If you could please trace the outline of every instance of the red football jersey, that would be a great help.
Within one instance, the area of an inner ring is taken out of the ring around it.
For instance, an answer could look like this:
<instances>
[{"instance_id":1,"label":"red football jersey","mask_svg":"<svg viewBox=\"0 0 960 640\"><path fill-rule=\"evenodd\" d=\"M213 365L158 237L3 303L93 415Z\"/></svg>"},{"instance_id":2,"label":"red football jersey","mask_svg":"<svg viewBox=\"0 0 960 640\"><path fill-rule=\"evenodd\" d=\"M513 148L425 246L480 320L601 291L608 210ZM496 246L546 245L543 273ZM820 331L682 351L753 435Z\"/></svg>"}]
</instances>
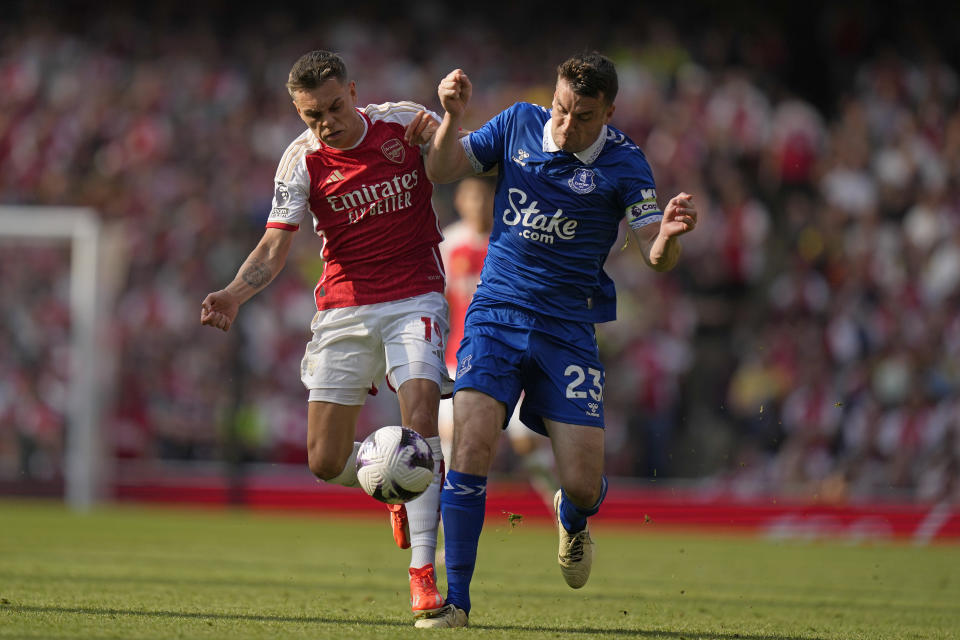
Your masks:
<instances>
[{"instance_id":1,"label":"red football jersey","mask_svg":"<svg viewBox=\"0 0 960 640\"><path fill-rule=\"evenodd\" d=\"M489 234L479 233L462 221L457 221L443 230L444 239L440 246L447 277L446 297L448 302L450 314L450 328L445 355L446 362L449 368L456 369L456 354L463 336L466 312L478 285L483 264L487 251Z\"/></svg>"},{"instance_id":2,"label":"red football jersey","mask_svg":"<svg viewBox=\"0 0 960 640\"><path fill-rule=\"evenodd\" d=\"M296 231L308 210L313 214L315 231L323 238L324 269L314 293L318 310L391 301L431 292L444 292L445 276L438 245L442 237L431 201L432 185L427 178L420 148L404 143L404 128L423 107L409 102L369 105L360 112L365 124L365 132L355 147L341 150L322 144L309 129L288 147L277 170L273 205L266 227Z\"/></svg>"}]
</instances>

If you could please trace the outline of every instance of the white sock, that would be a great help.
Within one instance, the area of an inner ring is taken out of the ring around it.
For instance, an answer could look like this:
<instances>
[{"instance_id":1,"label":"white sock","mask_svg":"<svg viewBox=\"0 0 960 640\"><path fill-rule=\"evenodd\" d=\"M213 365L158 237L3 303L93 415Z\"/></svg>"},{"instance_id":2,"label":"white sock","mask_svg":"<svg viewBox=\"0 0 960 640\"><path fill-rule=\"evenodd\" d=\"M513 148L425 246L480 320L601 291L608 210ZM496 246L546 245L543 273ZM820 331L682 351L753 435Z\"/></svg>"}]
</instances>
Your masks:
<instances>
[{"instance_id":1,"label":"white sock","mask_svg":"<svg viewBox=\"0 0 960 640\"><path fill-rule=\"evenodd\" d=\"M437 532L440 520L440 493L442 481L443 457L440 438L436 436L426 438L433 452L434 464L434 478L427 490L420 496L414 500L407 503L406 507L410 529L411 547L411 555L410 568L418 568L434 563L437 543Z\"/></svg>"},{"instance_id":2,"label":"white sock","mask_svg":"<svg viewBox=\"0 0 960 640\"><path fill-rule=\"evenodd\" d=\"M361 444L360 442L354 442L352 452L348 458L345 466L337 476L325 481L328 483L340 485L347 487L359 487L356 470L356 460L358 451Z\"/></svg>"}]
</instances>

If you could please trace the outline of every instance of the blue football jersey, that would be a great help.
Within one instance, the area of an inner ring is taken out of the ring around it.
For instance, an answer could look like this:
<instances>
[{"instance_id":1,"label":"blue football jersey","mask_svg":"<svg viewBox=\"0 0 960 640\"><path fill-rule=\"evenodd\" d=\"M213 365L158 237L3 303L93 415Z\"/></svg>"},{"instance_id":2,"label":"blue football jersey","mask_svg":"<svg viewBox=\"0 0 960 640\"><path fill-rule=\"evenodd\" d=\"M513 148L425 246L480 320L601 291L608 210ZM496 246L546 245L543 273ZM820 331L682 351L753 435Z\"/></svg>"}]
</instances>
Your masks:
<instances>
[{"instance_id":1,"label":"blue football jersey","mask_svg":"<svg viewBox=\"0 0 960 640\"><path fill-rule=\"evenodd\" d=\"M633 228L661 221L652 172L641 150L623 133L608 125L593 146L575 154L558 150L550 130L550 110L527 103L517 103L495 116L481 128L460 140L465 152L478 173L500 165L494 207L494 225L476 296L508 302L546 315L584 322L602 322L616 319L615 286L604 270L605 260L618 234L619 223L626 215Z\"/></svg>"}]
</instances>

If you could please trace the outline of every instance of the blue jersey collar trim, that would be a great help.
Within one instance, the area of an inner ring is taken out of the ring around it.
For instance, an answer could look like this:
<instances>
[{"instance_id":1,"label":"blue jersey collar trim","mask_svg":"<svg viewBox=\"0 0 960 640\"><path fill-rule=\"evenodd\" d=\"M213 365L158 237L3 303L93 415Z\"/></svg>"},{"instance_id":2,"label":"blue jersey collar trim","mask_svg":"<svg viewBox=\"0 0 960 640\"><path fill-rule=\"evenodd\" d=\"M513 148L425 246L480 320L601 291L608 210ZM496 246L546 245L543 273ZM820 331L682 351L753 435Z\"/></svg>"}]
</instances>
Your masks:
<instances>
[{"instance_id":1,"label":"blue jersey collar trim","mask_svg":"<svg viewBox=\"0 0 960 640\"><path fill-rule=\"evenodd\" d=\"M589 165L593 163L599 155L604 145L607 135L607 125L604 125L597 139L587 148L579 152L572 154L584 164ZM542 148L544 152L559 152L561 150L554 140L550 125L553 118L548 118L544 126Z\"/></svg>"}]
</instances>

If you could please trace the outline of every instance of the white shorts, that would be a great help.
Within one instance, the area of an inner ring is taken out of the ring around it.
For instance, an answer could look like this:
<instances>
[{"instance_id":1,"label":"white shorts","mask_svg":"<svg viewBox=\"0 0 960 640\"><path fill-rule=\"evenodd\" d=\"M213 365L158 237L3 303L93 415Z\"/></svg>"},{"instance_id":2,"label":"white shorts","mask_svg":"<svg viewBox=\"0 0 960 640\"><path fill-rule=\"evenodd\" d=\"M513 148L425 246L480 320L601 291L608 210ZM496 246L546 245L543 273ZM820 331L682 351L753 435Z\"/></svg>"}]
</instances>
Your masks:
<instances>
[{"instance_id":1,"label":"white shorts","mask_svg":"<svg viewBox=\"0 0 960 640\"><path fill-rule=\"evenodd\" d=\"M443 354L449 329L447 301L441 293L432 292L418 296L389 302L317 311L310 326L314 337L307 345L301 365L301 378L309 393L309 401L324 401L347 405L362 405L372 386L378 384L385 375L391 387L396 390L408 379L423 378L435 381L444 395L452 393L452 381L447 374Z\"/></svg>"}]
</instances>

